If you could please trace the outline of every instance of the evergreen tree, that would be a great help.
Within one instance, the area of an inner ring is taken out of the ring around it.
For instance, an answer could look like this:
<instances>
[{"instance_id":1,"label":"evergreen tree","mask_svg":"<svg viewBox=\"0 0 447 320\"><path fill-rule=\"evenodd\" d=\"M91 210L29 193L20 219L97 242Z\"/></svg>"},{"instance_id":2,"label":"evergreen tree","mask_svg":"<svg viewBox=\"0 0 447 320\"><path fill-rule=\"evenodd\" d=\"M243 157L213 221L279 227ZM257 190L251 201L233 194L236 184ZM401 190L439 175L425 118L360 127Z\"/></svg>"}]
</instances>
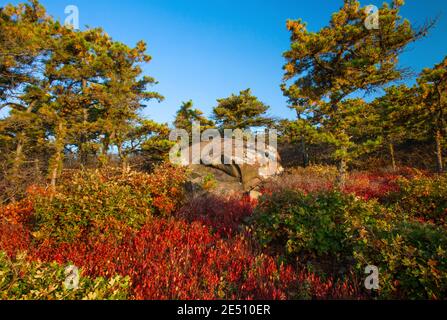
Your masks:
<instances>
[{"instance_id":1,"label":"evergreen tree","mask_svg":"<svg viewBox=\"0 0 447 320\"><path fill-rule=\"evenodd\" d=\"M385 89L385 95L374 100L371 104L372 108L371 112L375 115L375 119L372 123L371 132L376 135L382 137L383 143L385 143L388 149L392 167L395 170L397 166L397 161L395 155L395 146L409 140L424 140L426 136L425 131L417 117L420 101L420 97L416 86L408 87L404 85L390 87Z\"/></svg>"},{"instance_id":2,"label":"evergreen tree","mask_svg":"<svg viewBox=\"0 0 447 320\"><path fill-rule=\"evenodd\" d=\"M426 125L429 132L434 138L436 145L436 160L438 172L444 172L443 148L442 144L446 137L447 111L447 56L443 61L432 68L425 68L418 79L418 83L420 87L420 93L422 97L421 111L419 114Z\"/></svg>"},{"instance_id":3,"label":"evergreen tree","mask_svg":"<svg viewBox=\"0 0 447 320\"><path fill-rule=\"evenodd\" d=\"M19 185L23 175L21 170L26 160L29 164L32 159L26 157L33 156L37 161L37 156L40 152L45 140L45 130L44 121L36 114L46 99L45 91L41 88L42 82L42 71L51 51L52 38L54 25L53 21L47 15L45 10L37 1L33 0L26 4L20 4L16 6L8 5L0 9L0 109L6 107L10 108L10 116L0 122L0 140L7 142L8 149L4 158L7 162L6 174L5 179L9 180L12 185Z\"/></svg>"},{"instance_id":4,"label":"evergreen tree","mask_svg":"<svg viewBox=\"0 0 447 320\"><path fill-rule=\"evenodd\" d=\"M330 136L337 149L334 156L338 163L338 182L341 187L344 183L347 165L352 158L349 154L352 143L350 135L346 131L347 126L342 124L344 112L337 112L348 106L344 101L351 98L353 94L361 92L370 92L402 77L405 73L397 67L398 57L407 45L421 37L427 32L428 26L418 30L413 29L409 22L400 18L399 11L404 1L393 1L391 6L385 2L379 10L379 30L368 30L364 23L368 14L358 1L345 0L342 9L332 15L330 25L317 32L309 32L302 20L291 20L287 22L287 27L291 33L291 49L283 54L288 63L284 66L285 74L282 89L293 106L298 105L302 107L300 111L312 125L317 126L325 139ZM339 123L341 124L322 127L327 122L327 118L332 118L331 124Z\"/></svg>"},{"instance_id":5,"label":"evergreen tree","mask_svg":"<svg viewBox=\"0 0 447 320\"><path fill-rule=\"evenodd\" d=\"M214 127L215 125L213 121L206 118L201 110L193 108L193 104L192 100L187 102L183 102L181 107L177 112L176 117L174 123L175 128L180 129L184 129L190 133L192 132L192 126L193 122L198 122L201 126L201 130L205 130Z\"/></svg>"},{"instance_id":6,"label":"evergreen tree","mask_svg":"<svg viewBox=\"0 0 447 320\"><path fill-rule=\"evenodd\" d=\"M223 129L239 129L243 130L255 127L271 126L275 122L269 117L265 115L269 108L269 107L262 102L256 97L251 94L251 89L246 89L248 90L241 91L239 95L234 95L234 94L227 98L217 100L218 104L213 110L213 117L219 127Z\"/></svg>"}]
</instances>

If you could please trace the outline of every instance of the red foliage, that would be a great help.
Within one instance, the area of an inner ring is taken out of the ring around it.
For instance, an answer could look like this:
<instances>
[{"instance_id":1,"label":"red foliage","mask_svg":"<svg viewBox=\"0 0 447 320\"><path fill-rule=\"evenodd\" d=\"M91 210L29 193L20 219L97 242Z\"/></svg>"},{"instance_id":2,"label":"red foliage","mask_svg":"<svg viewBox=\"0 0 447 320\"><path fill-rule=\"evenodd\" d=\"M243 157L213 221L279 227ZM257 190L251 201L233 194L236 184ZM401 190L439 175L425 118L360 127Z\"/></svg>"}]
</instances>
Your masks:
<instances>
[{"instance_id":1,"label":"red foliage","mask_svg":"<svg viewBox=\"0 0 447 320\"><path fill-rule=\"evenodd\" d=\"M153 202L152 204L158 212L163 215L168 215L172 214L179 204L180 199L182 199L183 191L182 185L185 181L186 177L185 173L185 169L172 166L168 164L163 164L155 169L154 173L147 175L139 175L139 179L132 179L132 182L141 184L140 187L144 185L153 198ZM138 185L134 185L135 189L139 187Z\"/></svg>"},{"instance_id":2,"label":"red foliage","mask_svg":"<svg viewBox=\"0 0 447 320\"><path fill-rule=\"evenodd\" d=\"M27 251L30 247L30 235L29 230L20 224L11 223L0 217L0 249L6 252L10 256L14 256L20 252Z\"/></svg>"},{"instance_id":3,"label":"red foliage","mask_svg":"<svg viewBox=\"0 0 447 320\"><path fill-rule=\"evenodd\" d=\"M17 202L16 202L0 208L0 218L5 220L10 223L19 225L28 223L32 216L33 212L33 202L30 198Z\"/></svg>"},{"instance_id":4,"label":"red foliage","mask_svg":"<svg viewBox=\"0 0 447 320\"><path fill-rule=\"evenodd\" d=\"M349 178L344 189L344 192L353 193L362 198L368 200L373 198L380 199L389 193L394 192L399 190L399 185L398 187L397 181L400 176L396 174L365 173L361 172L359 173L352 173Z\"/></svg>"},{"instance_id":5,"label":"red foliage","mask_svg":"<svg viewBox=\"0 0 447 320\"><path fill-rule=\"evenodd\" d=\"M196 199L185 205L176 216L171 218L153 217L139 230L127 229L123 223L110 217L106 225L122 231L119 236L113 233L99 237L86 233L83 240L71 243L61 243L49 238L37 241L32 235L33 202L36 196L45 197L49 194L43 189L31 188L29 198L21 202L0 208L0 250L6 251L12 257L20 251L27 251L29 260L55 261L62 264L72 263L84 270L85 275L93 277L102 276L110 277L118 274L131 277L133 298L138 299L283 299L306 296L321 299L330 299L358 297L356 291L346 283L340 283L329 280L323 280L311 273L297 271L289 265L279 265L273 257L260 253L251 246L251 242L239 235L237 231L245 218L251 215L255 203L248 198L233 198L227 199L216 197ZM165 181L171 179L179 179L177 171L162 167L157 175L125 180L142 185L135 187L150 191L154 196L154 205L161 214L171 213L177 205L176 200L181 192L177 184Z\"/></svg>"},{"instance_id":6,"label":"red foliage","mask_svg":"<svg viewBox=\"0 0 447 320\"><path fill-rule=\"evenodd\" d=\"M33 202L30 197L19 202L12 203L6 206L0 208L0 249L4 251L11 256L13 256L19 252L28 250L30 246L30 238L31 238L29 226L33 213Z\"/></svg>"},{"instance_id":7,"label":"red foliage","mask_svg":"<svg viewBox=\"0 0 447 320\"><path fill-rule=\"evenodd\" d=\"M300 271L297 278L300 285L307 285L309 289L309 293L313 300L314 299L320 300L327 299L362 299L366 298L359 288L352 283L353 282L348 280L342 281L335 281L331 278L325 280L318 276L312 273L305 271Z\"/></svg>"},{"instance_id":8,"label":"red foliage","mask_svg":"<svg viewBox=\"0 0 447 320\"><path fill-rule=\"evenodd\" d=\"M224 239L199 222L189 223L185 220L158 218L154 218L137 233L128 232L121 240L111 237L106 239L88 238L83 242L58 244L48 239L39 244L31 244L29 230L20 224L7 223L4 218L0 224L0 248L12 256L21 251L27 250L29 259L45 261L55 261L63 264L69 262L83 268L86 275L94 277L100 276L129 275L132 280L133 298L138 299L285 299L296 296L297 288L305 286L307 294L316 299L356 297L355 292L350 286L322 280L311 273L297 272L290 266L278 265L272 257L263 254L259 255L250 246L250 242L241 237L235 237L231 239Z\"/></svg>"},{"instance_id":9,"label":"red foliage","mask_svg":"<svg viewBox=\"0 0 447 320\"><path fill-rule=\"evenodd\" d=\"M91 239L85 243L55 245L49 241L34 249L31 256L45 261L70 262L83 268L88 276L109 276L118 274L131 276L133 285L133 296L137 299L287 299L287 287L292 285L296 277L292 267L278 266L273 258L263 255L257 256L253 254L247 241L242 238L227 240L221 239L217 234L213 234L209 228L197 222L190 224L185 221L162 218L153 220L136 234L128 234L120 243L111 238L101 243Z\"/></svg>"},{"instance_id":10,"label":"red foliage","mask_svg":"<svg viewBox=\"0 0 447 320\"><path fill-rule=\"evenodd\" d=\"M213 228L217 232L223 235L230 236L239 231L240 226L244 223L244 219L252 215L254 208L256 204L254 200L247 196L239 197L235 196L228 198L220 197L213 195L209 195L205 197L199 197L191 200L178 211L178 216L189 221L198 221Z\"/></svg>"},{"instance_id":11,"label":"red foliage","mask_svg":"<svg viewBox=\"0 0 447 320\"><path fill-rule=\"evenodd\" d=\"M415 174L409 169L403 169L398 172L393 173L381 172L355 172L348 175L345 186L342 191L348 193L352 193L366 200L374 198L381 199L389 193L400 190L396 181L403 176L411 176ZM335 176L319 174L318 172L314 173L305 169L301 169L296 172L292 172L264 185L263 193L269 194L275 192L279 192L282 190L298 190L306 194L311 193L329 191L336 188L335 181Z\"/></svg>"}]
</instances>

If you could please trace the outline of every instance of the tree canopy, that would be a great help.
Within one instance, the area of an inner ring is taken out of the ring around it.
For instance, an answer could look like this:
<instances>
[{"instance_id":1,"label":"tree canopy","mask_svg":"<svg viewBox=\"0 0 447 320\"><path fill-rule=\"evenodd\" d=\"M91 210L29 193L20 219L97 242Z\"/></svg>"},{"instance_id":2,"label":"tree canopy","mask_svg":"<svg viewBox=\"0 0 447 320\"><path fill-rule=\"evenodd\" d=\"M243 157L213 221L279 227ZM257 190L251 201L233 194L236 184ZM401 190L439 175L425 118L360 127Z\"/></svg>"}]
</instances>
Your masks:
<instances>
[{"instance_id":1,"label":"tree canopy","mask_svg":"<svg viewBox=\"0 0 447 320\"><path fill-rule=\"evenodd\" d=\"M272 118L267 116L267 112L270 108L257 98L258 97L253 96L250 89L242 90L238 95L232 94L230 97L217 100L218 104L213 110L213 118L219 127L225 129L240 129L242 130L257 127L269 126L273 124Z\"/></svg>"}]
</instances>

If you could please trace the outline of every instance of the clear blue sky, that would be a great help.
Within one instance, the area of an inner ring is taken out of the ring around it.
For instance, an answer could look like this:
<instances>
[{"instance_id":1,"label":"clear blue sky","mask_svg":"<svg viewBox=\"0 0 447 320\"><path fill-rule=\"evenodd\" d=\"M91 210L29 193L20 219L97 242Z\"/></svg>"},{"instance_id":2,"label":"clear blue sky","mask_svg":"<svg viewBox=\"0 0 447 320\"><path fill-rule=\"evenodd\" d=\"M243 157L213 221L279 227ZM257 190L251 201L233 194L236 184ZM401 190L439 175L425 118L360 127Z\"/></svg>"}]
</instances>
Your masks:
<instances>
[{"instance_id":1,"label":"clear blue sky","mask_svg":"<svg viewBox=\"0 0 447 320\"><path fill-rule=\"evenodd\" d=\"M250 87L259 98L271 107L271 114L277 117L294 117L294 113L287 108L285 99L279 87L282 78L283 52L289 47L289 35L285 26L286 20L301 18L308 23L309 29L316 31L327 24L332 13L342 5L343 0L239 0L75 0L41 0L51 15L64 22L64 7L71 4L77 5L80 11L80 26L101 27L116 40L132 45L141 40L148 42L148 52L154 60L145 67L145 73L155 77L160 83L154 88L167 98L163 103L150 103L144 114L160 122L171 122L181 102L192 99L196 106L209 115L217 100ZM416 25L421 25L429 18L441 15L437 26L427 38L412 46L401 58L401 65L412 67L416 72L440 62L447 54L447 0L408 0L401 14ZM362 5L374 4L378 6L384 1L362 0ZM23 2L0 0L0 4Z\"/></svg>"}]
</instances>

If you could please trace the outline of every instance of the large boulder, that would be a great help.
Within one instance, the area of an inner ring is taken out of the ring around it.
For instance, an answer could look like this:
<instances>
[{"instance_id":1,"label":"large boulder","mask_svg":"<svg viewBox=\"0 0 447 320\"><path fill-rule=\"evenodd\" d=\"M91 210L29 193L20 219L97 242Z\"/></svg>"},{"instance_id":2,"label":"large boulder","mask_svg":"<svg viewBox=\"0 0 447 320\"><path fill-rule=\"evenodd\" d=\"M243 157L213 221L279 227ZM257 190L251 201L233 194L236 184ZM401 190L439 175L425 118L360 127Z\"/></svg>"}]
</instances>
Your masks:
<instances>
[{"instance_id":1,"label":"large boulder","mask_svg":"<svg viewBox=\"0 0 447 320\"><path fill-rule=\"evenodd\" d=\"M242 150L240 150L241 146L236 143L234 139L221 139L220 151L213 149L213 142L207 141L189 147L183 154L181 163L190 168L190 174L189 189L194 192L205 189L211 189L205 191L221 194L239 193L242 192L256 194L256 188L263 180L281 173L284 170L280 164L280 157L276 149L270 146L257 150L255 146L244 143ZM200 150L200 154L193 154L193 150L197 151ZM239 148L239 152L236 152L236 148Z\"/></svg>"}]
</instances>

